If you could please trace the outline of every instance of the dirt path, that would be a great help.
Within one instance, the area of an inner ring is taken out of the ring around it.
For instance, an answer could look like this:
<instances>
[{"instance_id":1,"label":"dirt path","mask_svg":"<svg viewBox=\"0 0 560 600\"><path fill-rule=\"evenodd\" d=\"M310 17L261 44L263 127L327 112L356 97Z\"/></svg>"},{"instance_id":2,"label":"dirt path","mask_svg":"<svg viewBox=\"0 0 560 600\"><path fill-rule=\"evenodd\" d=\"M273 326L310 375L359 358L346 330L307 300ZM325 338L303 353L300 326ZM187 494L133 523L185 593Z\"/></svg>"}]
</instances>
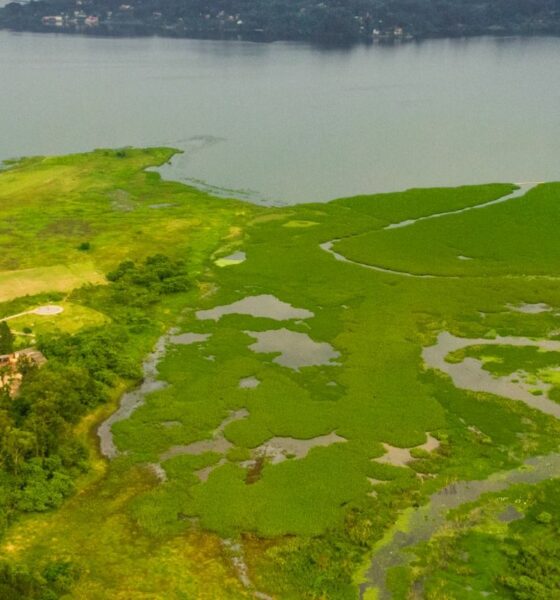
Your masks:
<instances>
[{"instance_id":1,"label":"dirt path","mask_svg":"<svg viewBox=\"0 0 560 600\"><path fill-rule=\"evenodd\" d=\"M22 312L2 318L1 317L0 322L5 321L11 320L19 317L32 314L42 316L51 316L59 314L63 312L64 308L60 306L56 305L44 305L28 311Z\"/></svg>"}]
</instances>

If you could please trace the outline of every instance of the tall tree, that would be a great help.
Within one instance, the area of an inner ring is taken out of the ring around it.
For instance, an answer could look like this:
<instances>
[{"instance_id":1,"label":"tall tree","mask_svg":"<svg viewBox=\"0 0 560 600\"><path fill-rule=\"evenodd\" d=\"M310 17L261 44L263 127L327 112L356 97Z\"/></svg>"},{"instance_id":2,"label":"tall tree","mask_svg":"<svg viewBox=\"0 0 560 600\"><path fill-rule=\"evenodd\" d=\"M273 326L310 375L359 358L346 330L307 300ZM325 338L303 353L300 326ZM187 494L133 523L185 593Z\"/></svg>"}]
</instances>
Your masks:
<instances>
[{"instance_id":1,"label":"tall tree","mask_svg":"<svg viewBox=\"0 0 560 600\"><path fill-rule=\"evenodd\" d=\"M9 354L13 352L14 344L14 336L9 327L6 321L0 321L0 355L5 354Z\"/></svg>"}]
</instances>

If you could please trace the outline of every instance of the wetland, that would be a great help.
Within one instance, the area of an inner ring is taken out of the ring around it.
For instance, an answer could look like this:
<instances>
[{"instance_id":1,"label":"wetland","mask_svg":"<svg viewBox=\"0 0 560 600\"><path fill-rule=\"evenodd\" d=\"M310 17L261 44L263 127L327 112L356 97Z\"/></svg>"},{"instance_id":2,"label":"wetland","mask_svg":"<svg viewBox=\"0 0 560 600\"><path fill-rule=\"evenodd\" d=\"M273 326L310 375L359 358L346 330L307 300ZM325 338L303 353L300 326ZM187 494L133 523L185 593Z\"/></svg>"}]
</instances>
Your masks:
<instances>
[{"instance_id":1,"label":"wetland","mask_svg":"<svg viewBox=\"0 0 560 600\"><path fill-rule=\"evenodd\" d=\"M5 405L6 427L24 430L23 440L38 435L36 410L50 410L45 402L34 402L41 384L59 415L75 411L56 436L32 438L44 446L44 457L25 446L21 457L2 445L7 494L2 542L6 568L26 573L38 591L94 600L108 596L227 598L402 598L421 591L425 598L484 596L509 599L528 581L545 595L555 588L554 575L539 581L526 572L519 548L554 539L559 517L552 501L559 472L560 296L557 268L560 252L555 229L560 183L521 186L509 183L421 189L278 207L216 197L195 187L164 180L152 169L172 159L174 148L146 148L22 160L0 174L0 204L7 226L0 285L17 280L30 291L0 303L1 317L33 336L47 363L24 378L17 401ZM80 277L65 279L69 268L99 274L86 286ZM444 551L446 536L468 549L465 555ZM97 402L77 409L70 403L93 395ZM134 210L115 209L116 192ZM445 560L468 563L468 569L445 568Z\"/></svg>"}]
</instances>

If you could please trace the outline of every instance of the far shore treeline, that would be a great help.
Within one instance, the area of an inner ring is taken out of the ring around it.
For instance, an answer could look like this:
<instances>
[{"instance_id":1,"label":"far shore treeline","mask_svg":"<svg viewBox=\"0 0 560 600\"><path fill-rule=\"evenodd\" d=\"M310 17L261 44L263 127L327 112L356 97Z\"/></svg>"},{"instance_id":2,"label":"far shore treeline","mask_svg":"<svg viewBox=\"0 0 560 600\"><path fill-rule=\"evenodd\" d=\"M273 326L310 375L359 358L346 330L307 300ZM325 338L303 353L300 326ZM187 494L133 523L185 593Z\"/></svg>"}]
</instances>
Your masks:
<instances>
[{"instance_id":1,"label":"far shore treeline","mask_svg":"<svg viewBox=\"0 0 560 600\"><path fill-rule=\"evenodd\" d=\"M176 37L222 39L241 39L257 41L296 40L330 43L350 43L362 41L397 42L423 38L483 35L560 35L560 0L481 0L475 3L459 0L360 0L312 2L308 0L279 0L275 2L259 0L249 3L242 0L152 0L123 2L114 0L40 0L23 3L12 2L0 9L0 28L22 31L45 31L122 36L157 35Z\"/></svg>"}]
</instances>

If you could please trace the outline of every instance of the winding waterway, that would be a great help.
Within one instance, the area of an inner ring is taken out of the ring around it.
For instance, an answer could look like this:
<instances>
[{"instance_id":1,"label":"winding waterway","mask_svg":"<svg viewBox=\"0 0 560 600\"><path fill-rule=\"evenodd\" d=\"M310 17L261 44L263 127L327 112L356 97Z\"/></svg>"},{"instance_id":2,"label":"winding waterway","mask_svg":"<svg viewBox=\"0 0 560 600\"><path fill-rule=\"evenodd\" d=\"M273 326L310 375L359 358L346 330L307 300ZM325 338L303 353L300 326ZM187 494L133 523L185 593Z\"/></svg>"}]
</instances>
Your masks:
<instances>
[{"instance_id":1,"label":"winding waterway","mask_svg":"<svg viewBox=\"0 0 560 600\"><path fill-rule=\"evenodd\" d=\"M527 459L519 469L496 473L484 480L460 481L447 486L431 496L427 504L419 508L406 510L394 527L389 531L375 550L364 582L360 585L360 598L364 597L366 591L373 588L377 590L379 600L387 600L392 597L385 583L388 570L393 567L408 564L415 556L407 550L421 542L429 540L432 536L445 522L448 511L476 500L485 493L498 492L518 483L536 484L560 473L560 452Z\"/></svg>"},{"instance_id":2,"label":"winding waterway","mask_svg":"<svg viewBox=\"0 0 560 600\"><path fill-rule=\"evenodd\" d=\"M136 409L143 404L147 395L163 388L168 384L164 381L158 379L158 363L164 356L171 336L176 332L172 330L159 338L152 351L145 358L142 365L143 380L140 385L122 395L117 410L113 413L99 425L97 432L100 442L100 453L107 458L112 459L119 455L119 451L114 442L112 427L115 423L129 418Z\"/></svg>"},{"instance_id":3,"label":"winding waterway","mask_svg":"<svg viewBox=\"0 0 560 600\"><path fill-rule=\"evenodd\" d=\"M528 191L539 184L538 182L526 182L517 184L517 189L506 195L494 200L480 204L450 211L432 214L387 225L383 229L387 230L390 229L408 227L422 221L463 213L473 210L477 210L522 196ZM319 245L322 250L332 255L336 260L356 265L360 267L388 274L413 278L428 279L436 278L451 279L457 279L458 276L426 274L419 274L391 269L376 265L372 265L350 259L339 253L334 248L335 244L341 241L342 238L325 241ZM459 259L469 259L461 256Z\"/></svg>"},{"instance_id":4,"label":"winding waterway","mask_svg":"<svg viewBox=\"0 0 560 600\"><path fill-rule=\"evenodd\" d=\"M464 40L435 40L392 47L360 47L326 50L304 44L284 43L264 44L155 38L111 39L49 34L18 34L0 30L0 159L29 154L57 154L102 147L170 145L186 150L162 171L168 177L230 189L235 196L282 202L322 201L342 196L426 186L558 179L560 68L560 38L483 38Z\"/></svg>"}]
</instances>

